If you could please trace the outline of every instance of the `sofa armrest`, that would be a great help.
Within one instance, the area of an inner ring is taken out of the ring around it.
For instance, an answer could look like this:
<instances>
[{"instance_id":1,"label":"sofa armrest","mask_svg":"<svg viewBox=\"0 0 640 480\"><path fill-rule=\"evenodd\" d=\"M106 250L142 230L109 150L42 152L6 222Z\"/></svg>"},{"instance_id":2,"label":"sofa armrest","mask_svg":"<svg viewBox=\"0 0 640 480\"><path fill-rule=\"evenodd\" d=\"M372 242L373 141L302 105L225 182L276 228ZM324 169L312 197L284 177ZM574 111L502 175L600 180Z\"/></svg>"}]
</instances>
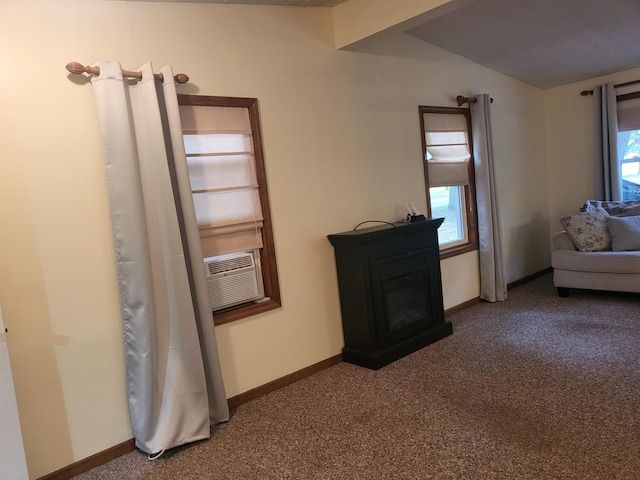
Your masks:
<instances>
[{"instance_id":1,"label":"sofa armrest","mask_svg":"<svg viewBox=\"0 0 640 480\"><path fill-rule=\"evenodd\" d=\"M559 250L577 250L574 243L570 238L565 231L560 231L562 232L557 232L553 234L552 241L552 251Z\"/></svg>"}]
</instances>

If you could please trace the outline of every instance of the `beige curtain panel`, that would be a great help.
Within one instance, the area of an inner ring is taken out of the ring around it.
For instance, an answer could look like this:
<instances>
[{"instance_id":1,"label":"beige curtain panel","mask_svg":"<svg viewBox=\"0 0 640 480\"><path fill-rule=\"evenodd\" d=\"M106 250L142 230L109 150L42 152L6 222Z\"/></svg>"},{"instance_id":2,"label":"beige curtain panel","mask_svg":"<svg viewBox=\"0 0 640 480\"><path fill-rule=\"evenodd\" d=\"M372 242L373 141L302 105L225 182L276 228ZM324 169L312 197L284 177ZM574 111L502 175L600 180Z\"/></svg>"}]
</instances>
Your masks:
<instances>
[{"instance_id":1,"label":"beige curtain panel","mask_svg":"<svg viewBox=\"0 0 640 480\"><path fill-rule=\"evenodd\" d=\"M506 269L503 258L501 219L497 192L495 159L493 154L492 127L490 116L490 97L487 93L475 96L476 101L470 103L475 173L478 222L480 281L480 298L490 302L503 301L507 299L508 294L507 290Z\"/></svg>"},{"instance_id":2,"label":"beige curtain panel","mask_svg":"<svg viewBox=\"0 0 640 480\"><path fill-rule=\"evenodd\" d=\"M189 442L209 438L211 424L229 420L229 411L219 361L213 319L209 305L200 242L187 171L175 85L170 67L162 68L164 83L155 80L152 65L148 62L140 68L142 79L138 82L124 81L119 62L96 62L101 74L91 79L102 132L114 240L124 336L127 389L132 430L138 449L153 455Z\"/></svg>"}]
</instances>

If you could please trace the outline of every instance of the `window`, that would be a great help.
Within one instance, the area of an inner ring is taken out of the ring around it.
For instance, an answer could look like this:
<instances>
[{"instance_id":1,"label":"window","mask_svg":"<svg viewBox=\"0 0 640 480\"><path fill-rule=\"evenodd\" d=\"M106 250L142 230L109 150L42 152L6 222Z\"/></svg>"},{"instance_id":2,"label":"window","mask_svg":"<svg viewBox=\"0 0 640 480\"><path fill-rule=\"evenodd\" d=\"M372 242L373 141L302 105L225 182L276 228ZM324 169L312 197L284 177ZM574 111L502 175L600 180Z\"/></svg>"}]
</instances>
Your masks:
<instances>
[{"instance_id":1,"label":"window","mask_svg":"<svg viewBox=\"0 0 640 480\"><path fill-rule=\"evenodd\" d=\"M210 304L214 313L214 323L218 325L276 308L281 305L263 151L257 99L187 95L178 95L187 163L204 258L203 263L207 276Z\"/></svg>"},{"instance_id":2,"label":"window","mask_svg":"<svg viewBox=\"0 0 640 480\"><path fill-rule=\"evenodd\" d=\"M640 92L631 94L621 95L617 97L618 136L618 154L622 180L622 186L623 200L640 200Z\"/></svg>"},{"instance_id":3,"label":"window","mask_svg":"<svg viewBox=\"0 0 640 480\"><path fill-rule=\"evenodd\" d=\"M473 161L470 130L470 116L468 108L431 107L419 106L422 137L424 169L427 189L427 203L429 216L433 218L445 218L438 231L441 257L444 258L477 249L477 224Z\"/></svg>"}]
</instances>

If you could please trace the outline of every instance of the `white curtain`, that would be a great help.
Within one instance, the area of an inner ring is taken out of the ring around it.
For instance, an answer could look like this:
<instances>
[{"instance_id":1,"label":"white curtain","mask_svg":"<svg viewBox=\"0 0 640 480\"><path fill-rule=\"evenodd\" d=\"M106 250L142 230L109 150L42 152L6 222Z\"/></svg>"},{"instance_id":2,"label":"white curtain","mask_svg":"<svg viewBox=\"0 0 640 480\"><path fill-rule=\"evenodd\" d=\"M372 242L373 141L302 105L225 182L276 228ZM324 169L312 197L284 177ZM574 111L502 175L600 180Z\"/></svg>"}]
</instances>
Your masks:
<instances>
[{"instance_id":1,"label":"white curtain","mask_svg":"<svg viewBox=\"0 0 640 480\"><path fill-rule=\"evenodd\" d=\"M618 126L616 96L613 84L608 83L594 89L594 92L598 98L600 108L601 130L602 161L600 170L601 176L602 200L618 201L623 199L623 194L621 172L619 167L618 150Z\"/></svg>"},{"instance_id":2,"label":"white curtain","mask_svg":"<svg viewBox=\"0 0 640 480\"><path fill-rule=\"evenodd\" d=\"M150 454L209 437L211 424L228 420L229 414L220 368L212 316L208 303L204 268L187 172L175 84L170 66L162 68L163 82L154 79L152 65L148 63L139 68L143 76L141 82L124 78L118 62L100 62L93 65L100 68L100 75L91 78L103 137L124 335L127 390L131 423L137 447Z\"/></svg>"},{"instance_id":3,"label":"white curtain","mask_svg":"<svg viewBox=\"0 0 640 480\"><path fill-rule=\"evenodd\" d=\"M476 188L478 223L480 267L480 298L489 302L504 301L507 297L507 288L502 248L499 208L496 196L496 187L490 116L490 95L482 94L475 97L476 102L470 102Z\"/></svg>"}]
</instances>

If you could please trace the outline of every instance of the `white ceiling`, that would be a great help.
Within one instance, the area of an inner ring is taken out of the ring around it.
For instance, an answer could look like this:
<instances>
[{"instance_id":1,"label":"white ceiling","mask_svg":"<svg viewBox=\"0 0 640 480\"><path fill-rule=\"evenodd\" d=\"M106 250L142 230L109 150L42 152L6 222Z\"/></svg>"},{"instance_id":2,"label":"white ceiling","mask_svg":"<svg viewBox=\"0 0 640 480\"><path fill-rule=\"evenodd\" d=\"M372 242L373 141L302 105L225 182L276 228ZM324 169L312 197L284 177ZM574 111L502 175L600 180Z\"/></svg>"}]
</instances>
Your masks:
<instances>
[{"instance_id":1,"label":"white ceiling","mask_svg":"<svg viewBox=\"0 0 640 480\"><path fill-rule=\"evenodd\" d=\"M410 33L428 42L535 86L546 89L640 66L640 0L477 0L468 5L413 29Z\"/></svg>"},{"instance_id":2,"label":"white ceiling","mask_svg":"<svg viewBox=\"0 0 640 480\"><path fill-rule=\"evenodd\" d=\"M544 89L588 79L640 66L640 0L469 0L452 12L433 19L406 32L425 41L532 85ZM172 1L316 7L331 7L345 0L159 0Z\"/></svg>"}]
</instances>

